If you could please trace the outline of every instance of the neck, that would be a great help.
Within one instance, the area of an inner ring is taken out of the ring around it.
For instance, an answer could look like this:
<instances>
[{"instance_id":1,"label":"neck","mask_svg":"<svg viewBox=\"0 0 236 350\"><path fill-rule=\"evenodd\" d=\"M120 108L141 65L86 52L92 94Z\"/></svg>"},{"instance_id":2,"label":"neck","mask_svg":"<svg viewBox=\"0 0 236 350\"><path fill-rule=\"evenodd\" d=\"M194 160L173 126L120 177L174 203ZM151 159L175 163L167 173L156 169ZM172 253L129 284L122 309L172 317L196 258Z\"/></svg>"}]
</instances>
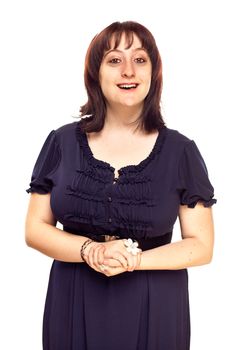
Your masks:
<instances>
[{"instance_id":1,"label":"neck","mask_svg":"<svg viewBox=\"0 0 236 350\"><path fill-rule=\"evenodd\" d=\"M137 128L138 124L139 123L135 122L140 115L142 110L142 107L136 107L138 106L130 107L123 106L121 107L113 107L107 106L107 108L105 120L105 124L104 126L110 129L115 129L119 128L120 129L124 129L128 130L133 131Z\"/></svg>"}]
</instances>

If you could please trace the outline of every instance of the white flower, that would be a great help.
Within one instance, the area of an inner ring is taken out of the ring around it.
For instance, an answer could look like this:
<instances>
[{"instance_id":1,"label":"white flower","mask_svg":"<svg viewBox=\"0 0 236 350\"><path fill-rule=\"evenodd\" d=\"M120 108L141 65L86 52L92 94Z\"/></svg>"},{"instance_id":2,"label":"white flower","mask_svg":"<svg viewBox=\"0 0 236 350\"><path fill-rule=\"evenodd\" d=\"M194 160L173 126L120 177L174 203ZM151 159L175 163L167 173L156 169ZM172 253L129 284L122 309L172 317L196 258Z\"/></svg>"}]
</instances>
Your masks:
<instances>
[{"instance_id":1,"label":"white flower","mask_svg":"<svg viewBox=\"0 0 236 350\"><path fill-rule=\"evenodd\" d=\"M127 251L133 255L137 255L137 253L141 252L141 249L138 248L138 242L134 241L131 241L133 240L129 238L124 241L124 245L126 246Z\"/></svg>"}]
</instances>

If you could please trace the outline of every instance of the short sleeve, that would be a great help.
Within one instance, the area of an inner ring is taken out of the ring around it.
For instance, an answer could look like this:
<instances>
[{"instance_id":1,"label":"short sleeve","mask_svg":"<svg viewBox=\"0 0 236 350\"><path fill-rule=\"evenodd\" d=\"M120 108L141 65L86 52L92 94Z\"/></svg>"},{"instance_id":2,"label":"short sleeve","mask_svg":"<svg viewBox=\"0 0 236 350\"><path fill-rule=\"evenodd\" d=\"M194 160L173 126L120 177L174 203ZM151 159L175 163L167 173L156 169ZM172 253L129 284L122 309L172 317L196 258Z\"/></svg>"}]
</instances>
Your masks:
<instances>
[{"instance_id":1,"label":"short sleeve","mask_svg":"<svg viewBox=\"0 0 236 350\"><path fill-rule=\"evenodd\" d=\"M57 168L60 162L60 149L57 140L56 135L56 131L52 130L47 137L44 143L34 166L31 178L30 187L25 192L31 193L36 192L41 194L45 194L51 192L53 185L53 181L51 176Z\"/></svg>"},{"instance_id":2,"label":"short sleeve","mask_svg":"<svg viewBox=\"0 0 236 350\"><path fill-rule=\"evenodd\" d=\"M181 157L179 165L178 173L179 179L179 183L178 187L180 195L180 201L181 205L186 205L190 208L194 208L198 202L202 202L205 207L209 207L216 203L216 199L214 199L214 189L209 179L208 174L207 168L203 158L199 150L194 141L189 141L185 146L184 151Z\"/></svg>"}]
</instances>

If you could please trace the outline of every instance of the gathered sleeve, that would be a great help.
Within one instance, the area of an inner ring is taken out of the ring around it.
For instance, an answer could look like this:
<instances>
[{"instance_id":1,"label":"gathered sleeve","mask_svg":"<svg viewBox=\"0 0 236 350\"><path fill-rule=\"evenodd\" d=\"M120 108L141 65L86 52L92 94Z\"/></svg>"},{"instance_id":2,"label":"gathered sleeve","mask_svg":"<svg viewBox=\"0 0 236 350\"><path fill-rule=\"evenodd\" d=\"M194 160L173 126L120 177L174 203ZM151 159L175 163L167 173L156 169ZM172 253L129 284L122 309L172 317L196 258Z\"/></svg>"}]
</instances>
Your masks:
<instances>
[{"instance_id":1,"label":"gathered sleeve","mask_svg":"<svg viewBox=\"0 0 236 350\"><path fill-rule=\"evenodd\" d=\"M52 175L56 170L60 162L61 154L59 145L57 141L56 133L53 129L47 137L44 143L34 166L31 178L30 187L25 192L31 193L36 192L41 194L45 194L51 192L52 188L54 185Z\"/></svg>"},{"instance_id":2,"label":"gathered sleeve","mask_svg":"<svg viewBox=\"0 0 236 350\"><path fill-rule=\"evenodd\" d=\"M189 141L185 146L184 151L181 157L178 170L178 187L180 195L180 201L181 205L186 205L190 208L194 208L198 202L202 202L205 207L209 207L216 203L216 199L214 199L214 189L209 179L208 174L207 168L203 158L199 150L194 141Z\"/></svg>"}]
</instances>

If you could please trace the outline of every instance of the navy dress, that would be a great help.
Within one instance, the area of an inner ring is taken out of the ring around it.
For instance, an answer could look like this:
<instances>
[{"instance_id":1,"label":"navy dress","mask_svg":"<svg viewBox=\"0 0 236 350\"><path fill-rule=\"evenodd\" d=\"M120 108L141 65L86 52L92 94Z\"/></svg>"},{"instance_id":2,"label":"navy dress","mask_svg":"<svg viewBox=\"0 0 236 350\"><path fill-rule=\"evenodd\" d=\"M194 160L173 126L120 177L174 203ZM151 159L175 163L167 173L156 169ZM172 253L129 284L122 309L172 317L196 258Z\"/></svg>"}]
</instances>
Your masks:
<instances>
[{"instance_id":1,"label":"navy dress","mask_svg":"<svg viewBox=\"0 0 236 350\"><path fill-rule=\"evenodd\" d=\"M115 179L114 168L106 162L95 158L89 146L87 136L81 129L81 120L63 126L50 132L41 150L33 170L30 186L27 192L36 192L42 194L51 193L51 208L56 220L62 224L65 231L75 234L90 237L98 241L104 241L104 235L115 235L120 237L136 239L143 250L154 248L171 242L173 227L177 218L179 206L184 204L193 209L199 200L206 208L215 203L213 188L209 180L205 163L195 143L177 131L165 127L160 131L150 155L137 165L129 165L119 169L119 177ZM187 270L149 270L126 272L112 277L108 277L92 269L85 263L71 263L53 260L50 274L43 321L43 350L188 350L190 345L190 325Z\"/></svg>"}]
</instances>

